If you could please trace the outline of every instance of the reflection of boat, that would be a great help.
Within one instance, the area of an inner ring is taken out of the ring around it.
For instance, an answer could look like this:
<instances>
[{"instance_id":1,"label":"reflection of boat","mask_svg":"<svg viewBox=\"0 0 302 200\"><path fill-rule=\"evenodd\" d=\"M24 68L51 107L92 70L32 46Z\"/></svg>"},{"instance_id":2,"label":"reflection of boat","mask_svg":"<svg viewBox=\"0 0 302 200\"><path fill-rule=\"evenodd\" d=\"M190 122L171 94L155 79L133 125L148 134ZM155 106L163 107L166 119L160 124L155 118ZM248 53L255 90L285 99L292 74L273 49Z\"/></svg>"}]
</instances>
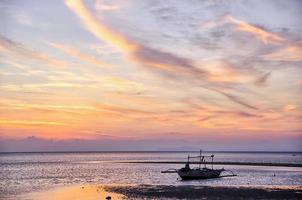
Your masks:
<instances>
[{"instance_id":1,"label":"reflection of boat","mask_svg":"<svg viewBox=\"0 0 302 200\"><path fill-rule=\"evenodd\" d=\"M233 172L229 170L225 170L224 168L218 169L214 169L213 167L213 163L214 155L207 156L203 155L201 155L201 150L199 156L188 156L188 159L184 167L180 169L171 169L164 171L161 172L164 173L178 173L182 180L202 179L207 179L223 177L230 176L236 176ZM200 165L198 166L200 167L190 168L190 159L198 159L200 160L196 163ZM205 161L210 158L211 160L211 168L207 168L206 164L209 162ZM231 173L232 174L228 175L221 176L221 173L225 171L230 171ZM203 165L203 167L200 166Z\"/></svg>"}]
</instances>

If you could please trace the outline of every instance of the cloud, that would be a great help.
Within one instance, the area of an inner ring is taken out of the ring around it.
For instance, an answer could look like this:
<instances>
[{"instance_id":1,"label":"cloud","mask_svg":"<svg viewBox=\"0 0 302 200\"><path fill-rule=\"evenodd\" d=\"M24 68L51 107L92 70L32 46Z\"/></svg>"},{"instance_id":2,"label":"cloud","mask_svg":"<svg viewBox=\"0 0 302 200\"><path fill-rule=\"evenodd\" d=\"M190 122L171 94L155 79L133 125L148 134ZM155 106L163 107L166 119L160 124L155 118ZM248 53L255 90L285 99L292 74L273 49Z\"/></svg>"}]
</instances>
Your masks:
<instances>
[{"instance_id":1,"label":"cloud","mask_svg":"<svg viewBox=\"0 0 302 200\"><path fill-rule=\"evenodd\" d=\"M297 80L295 83L295 85L297 85L302 86L302 80Z\"/></svg>"},{"instance_id":2,"label":"cloud","mask_svg":"<svg viewBox=\"0 0 302 200\"><path fill-rule=\"evenodd\" d=\"M31 49L22 44L18 43L7 38L1 35L0 36L0 53L1 51L7 54L13 58L18 58L22 60L24 59L28 59L44 63L52 67L65 67L69 64L66 61L58 59L51 57L47 54L40 51L39 52Z\"/></svg>"},{"instance_id":3,"label":"cloud","mask_svg":"<svg viewBox=\"0 0 302 200\"><path fill-rule=\"evenodd\" d=\"M179 74L183 77L189 78L186 80L192 80L192 78L200 82L213 82L210 78L212 75L208 71L198 68L193 64L192 60L178 56L174 54L155 49L138 43L119 33L113 30L103 22L92 14L81 0L74 1L66 1L66 3L71 10L75 12L82 21L85 27L97 37L102 40L105 41L119 49L126 52L129 59L136 62L140 63L154 70L158 70L172 76L180 78ZM225 92L219 94L222 94L232 101L249 108L255 108L236 97ZM219 91L215 89L214 91Z\"/></svg>"},{"instance_id":4,"label":"cloud","mask_svg":"<svg viewBox=\"0 0 302 200\"><path fill-rule=\"evenodd\" d=\"M226 97L230 100L235 103L237 103L247 108L255 110L259 110L258 109L257 107L250 104L246 102L242 99L241 98L231 94L225 92L217 89L212 88L209 90L212 90L217 92L222 95Z\"/></svg>"},{"instance_id":5,"label":"cloud","mask_svg":"<svg viewBox=\"0 0 302 200\"><path fill-rule=\"evenodd\" d=\"M148 117L152 115L156 115L156 112L142 110L140 109L131 108L127 107L122 107L110 105L103 104L99 104L95 106L99 112L101 112L109 114L114 117L115 116L119 118L120 117L124 116L124 118L128 118L139 117Z\"/></svg>"},{"instance_id":6,"label":"cloud","mask_svg":"<svg viewBox=\"0 0 302 200\"><path fill-rule=\"evenodd\" d=\"M12 103L8 101L2 101L0 104L0 111L8 113L11 111L17 111L17 114L24 113L28 112L31 113L31 117L34 117L36 113L43 112L56 114L62 116L62 113L74 115L80 114L79 115L87 114L88 117L93 117L95 114L100 115L107 116L107 118L113 117L114 118L123 116L125 119L133 117L141 116L145 117L151 115L157 115L158 113L151 111L141 109L133 108L129 106L119 106L108 104L94 103L96 104L70 104L72 105L66 104L46 104L22 103ZM22 120L24 121L17 120L5 120L0 122L0 123L5 124L14 124L12 123L21 124L26 124L30 125L39 124L39 121L33 120L32 124L30 120ZM12 117L15 119L18 115ZM55 117L58 119L61 117ZM70 119L70 117L67 118Z\"/></svg>"},{"instance_id":7,"label":"cloud","mask_svg":"<svg viewBox=\"0 0 302 200\"><path fill-rule=\"evenodd\" d=\"M208 78L208 74L209 73L204 70L198 68L193 65L191 60L177 56L171 53L165 52L155 49L141 45L130 55L132 59L150 67L174 74L182 73L182 75L196 76L205 80Z\"/></svg>"},{"instance_id":8,"label":"cloud","mask_svg":"<svg viewBox=\"0 0 302 200\"><path fill-rule=\"evenodd\" d=\"M192 81L196 83L201 87L204 87L202 83L211 84L213 86L205 88L217 92L217 89L211 89L215 87L215 82L221 82L221 79L213 79L214 75L203 69L199 68L194 65L192 60L177 55L140 44L121 34L115 31L105 24L101 19L97 19L85 5L81 0L77 0L75 1L66 1L66 3L71 10L75 12L87 29L97 37L102 40L107 42L122 51L126 52L127 57L132 61L137 62L150 69L159 71L166 75L179 79L183 78L187 81ZM251 109L256 109L255 107L247 103L235 96L219 90L218 93L222 94L232 101ZM264 34L263 38L268 38L273 40L277 40L276 38L268 34ZM236 23L242 23L237 21L236 21ZM240 76L244 78L241 73ZM263 32L259 33L263 35ZM261 80L264 82L265 79ZM237 77L239 76L239 71Z\"/></svg>"},{"instance_id":9,"label":"cloud","mask_svg":"<svg viewBox=\"0 0 302 200\"><path fill-rule=\"evenodd\" d=\"M114 11L120 9L120 6L119 5L111 4L106 4L101 0L97 0L95 4L95 6L96 10L103 11Z\"/></svg>"},{"instance_id":10,"label":"cloud","mask_svg":"<svg viewBox=\"0 0 302 200\"><path fill-rule=\"evenodd\" d=\"M268 72L266 73L257 79L256 79L254 83L258 86L264 86L266 84L267 80L271 75L271 72Z\"/></svg>"},{"instance_id":11,"label":"cloud","mask_svg":"<svg viewBox=\"0 0 302 200\"><path fill-rule=\"evenodd\" d=\"M20 110L26 109L24 110L31 109L36 109L55 110L64 110L68 111L77 110L81 110L94 111L96 108L92 106L88 105L62 105L54 104L56 105L48 104L25 104L18 103L20 104L4 103L0 103L0 108L9 108L18 110L22 109Z\"/></svg>"},{"instance_id":12,"label":"cloud","mask_svg":"<svg viewBox=\"0 0 302 200\"><path fill-rule=\"evenodd\" d=\"M203 117L198 120L200 122L202 122L207 121L216 117L213 116L205 116L207 117Z\"/></svg>"},{"instance_id":13,"label":"cloud","mask_svg":"<svg viewBox=\"0 0 302 200\"><path fill-rule=\"evenodd\" d=\"M273 44L278 45L286 41L285 40L285 39L277 34L276 34L265 29L248 23L242 20L240 20L228 14L229 15L224 15L217 20L213 21L208 21L202 24L201 27L204 28L210 29L218 27L228 23L235 25L236 30L240 32L243 32L248 33L252 35L256 38L263 42L265 44Z\"/></svg>"},{"instance_id":14,"label":"cloud","mask_svg":"<svg viewBox=\"0 0 302 200\"><path fill-rule=\"evenodd\" d=\"M240 98L230 94L224 93L226 92L221 92L221 94L222 94L232 101L239 104L243 106L251 109L258 110L258 108L254 106L249 104L250 103L247 103Z\"/></svg>"},{"instance_id":15,"label":"cloud","mask_svg":"<svg viewBox=\"0 0 302 200\"><path fill-rule=\"evenodd\" d=\"M82 52L77 49L73 47L57 43L48 42L50 43L47 44L49 44L53 47L54 47L67 54L71 56L79 59L86 62L91 64L96 65L103 67L108 67L112 65L110 64L105 62L95 57Z\"/></svg>"},{"instance_id":16,"label":"cloud","mask_svg":"<svg viewBox=\"0 0 302 200\"><path fill-rule=\"evenodd\" d=\"M98 38L107 42L118 48L123 51L125 50L129 51L133 51L137 46L137 44L133 43L127 38L121 34L112 30L103 23L102 23L100 19L96 19L94 15L92 14L81 0L66 0L66 4L70 9L76 13L78 17L82 20L84 26L93 34Z\"/></svg>"},{"instance_id":17,"label":"cloud","mask_svg":"<svg viewBox=\"0 0 302 200\"><path fill-rule=\"evenodd\" d=\"M82 21L85 27L98 38L105 41L122 51L124 51L128 54L128 58L133 61L143 64L143 66L147 66L167 72L173 73L178 72L183 72L196 75L197 73L201 78L201 76L205 77L206 72L193 66L192 61L188 59L166 52L142 45L117 32L112 29L99 19L98 19L92 14L81 0L77 0L73 1L66 1L66 3L71 10L73 10Z\"/></svg>"},{"instance_id":18,"label":"cloud","mask_svg":"<svg viewBox=\"0 0 302 200\"><path fill-rule=\"evenodd\" d=\"M105 76L107 77L103 77L100 79L100 83L102 87L102 88L107 89L110 91L113 91L126 93L131 94L135 94L139 93L145 89L144 85L140 83L134 81L119 77L115 76Z\"/></svg>"},{"instance_id":19,"label":"cloud","mask_svg":"<svg viewBox=\"0 0 302 200\"><path fill-rule=\"evenodd\" d=\"M250 33L251 34L260 40L265 44L280 44L285 41L285 39L278 35L274 33L268 31L262 28L255 26L252 25L248 23L237 19L230 15L228 15L224 17L226 20L236 25L236 28L238 31Z\"/></svg>"},{"instance_id":20,"label":"cloud","mask_svg":"<svg viewBox=\"0 0 302 200\"><path fill-rule=\"evenodd\" d=\"M300 44L295 44L297 45L293 45L287 46L287 47L272 53L264 55L263 57L265 60L276 61L282 61L297 62L302 61L302 45Z\"/></svg>"},{"instance_id":21,"label":"cloud","mask_svg":"<svg viewBox=\"0 0 302 200\"><path fill-rule=\"evenodd\" d=\"M50 126L61 126L65 125L64 123L52 121L39 121L27 120L29 121L25 120L0 120L0 124L3 126L8 126L12 125L14 126L23 125L28 126L26 125L33 126L41 126L45 125Z\"/></svg>"},{"instance_id":22,"label":"cloud","mask_svg":"<svg viewBox=\"0 0 302 200\"><path fill-rule=\"evenodd\" d=\"M217 111L214 113L221 114L225 114L230 115L235 117L248 118L261 118L262 116L258 114L254 114L242 111Z\"/></svg>"},{"instance_id":23,"label":"cloud","mask_svg":"<svg viewBox=\"0 0 302 200\"><path fill-rule=\"evenodd\" d=\"M154 48L150 45L140 43L132 38L117 31L104 22L100 16L96 17L92 11L91 12L81 0L67 1L66 4L78 17L86 28L99 39L106 42L114 47L124 53L127 59L140 65L152 70L156 70L170 78L179 84L201 88L201 87L217 93L228 100L243 107L261 113L260 107L253 105L256 99L245 99L242 89L240 95L235 95L235 85L239 88L244 88L248 83L252 83L261 86L265 85L272 72L269 72L260 70L257 60L259 52L258 50L256 55L252 55L250 59L236 57L236 66L228 65L219 73L212 71L209 66L207 69L207 62L202 63L199 67L193 59L187 58L181 55ZM281 45L286 44L286 40L281 36L264 28L259 27L248 23L231 16L225 16L223 23L229 25L232 31L234 28L238 34L244 35L248 34L253 36L262 43L267 44L274 44L272 45L261 45L257 44L256 48L261 48L260 52L265 52ZM169 115L155 115L150 113L144 116L139 114L134 114L134 116L147 117L157 120L170 120ZM233 116L253 119L259 116L251 113L238 112L237 114L233 114ZM172 119L176 119L180 121L195 119L196 116L186 118L176 117ZM222 56L228 56L228 53L222 51ZM236 122L227 122L233 127ZM216 25L212 23L205 26L212 27ZM216 122L224 124L223 120ZM245 127L250 127L252 123ZM234 30L230 33L234 34ZM240 54L245 56L248 54ZM251 90L247 91L256 92Z\"/></svg>"},{"instance_id":24,"label":"cloud","mask_svg":"<svg viewBox=\"0 0 302 200\"><path fill-rule=\"evenodd\" d=\"M237 31L249 33L261 41L265 44L283 45L282 47L276 51L265 55L261 56L264 60L271 61L282 61L297 62L302 61L302 46L300 40L295 44L290 44L289 40L275 33L269 31L264 28L252 25L244 21L237 19L230 15L225 15L215 21L208 21L201 26L204 28L214 28L225 24L230 23L235 25Z\"/></svg>"},{"instance_id":25,"label":"cloud","mask_svg":"<svg viewBox=\"0 0 302 200\"><path fill-rule=\"evenodd\" d=\"M10 90L14 90L18 91L18 89L24 90L25 89L29 89L48 88L80 88L95 87L95 85L91 84L76 83L62 82L63 81L59 82L59 81L57 82L38 83L28 83L20 85L13 84L1 85L0 88Z\"/></svg>"},{"instance_id":26,"label":"cloud","mask_svg":"<svg viewBox=\"0 0 302 200\"><path fill-rule=\"evenodd\" d=\"M247 63L241 61L237 59L236 63L231 62L227 60L223 60L207 62L206 64L209 69L210 73L211 71L211 75L209 78L211 81L225 83L233 84L246 83L254 83L259 86L260 86L264 85L266 81L270 74L270 71L269 73L265 73L257 69L250 67L246 67ZM250 65L250 63L247 64Z\"/></svg>"},{"instance_id":27,"label":"cloud","mask_svg":"<svg viewBox=\"0 0 302 200\"><path fill-rule=\"evenodd\" d=\"M221 82L226 82L220 78L213 79L208 77L214 77L206 71L202 69L195 67L192 60L167 52L152 48L135 42L122 34L115 31L108 26L100 19L95 17L88 9L82 1L77 0L75 1L67 1L66 3L78 16L82 21L86 28L92 33L100 39L105 41L113 45L119 49L126 52L131 60L142 64L150 68L158 70L177 76L179 76L181 72L182 76L197 77L200 81ZM59 48L64 51L74 56L80 57L82 59L91 62L97 61L94 58L83 55L79 52L66 46L58 44L52 44L57 48ZM236 83L237 77L241 76L241 80L245 78L245 76L237 72L236 78L231 81ZM230 77L229 75L224 77ZM235 73L233 69L233 74Z\"/></svg>"},{"instance_id":28,"label":"cloud","mask_svg":"<svg viewBox=\"0 0 302 200\"><path fill-rule=\"evenodd\" d=\"M284 106L283 111L287 112L292 111L297 109L297 106L292 104L288 104Z\"/></svg>"}]
</instances>

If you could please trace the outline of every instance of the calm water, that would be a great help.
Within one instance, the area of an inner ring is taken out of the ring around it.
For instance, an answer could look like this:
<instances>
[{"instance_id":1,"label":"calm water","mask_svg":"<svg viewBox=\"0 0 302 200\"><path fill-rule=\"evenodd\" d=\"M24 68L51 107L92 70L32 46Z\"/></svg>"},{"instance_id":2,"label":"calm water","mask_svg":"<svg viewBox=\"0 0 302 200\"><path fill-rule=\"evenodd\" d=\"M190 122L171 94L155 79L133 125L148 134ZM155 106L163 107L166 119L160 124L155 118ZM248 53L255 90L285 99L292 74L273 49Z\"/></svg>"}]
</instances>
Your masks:
<instances>
[{"instance_id":1,"label":"calm water","mask_svg":"<svg viewBox=\"0 0 302 200\"><path fill-rule=\"evenodd\" d=\"M233 166L223 166L227 169L233 170L239 176L217 179L193 181L179 181L177 174L161 174L160 171L170 168L179 168L183 165L173 164L138 164L112 163L112 161L185 161L188 153L147 153L142 153L20 153L0 154L0 189L1 197L5 199L9 198L13 199L17 196L31 192L44 190L59 186L88 183L107 184L137 184L194 185L253 186L302 186L302 168L278 167ZM299 153L294 156L290 153L215 153L216 161L249 162L295 163L302 163L302 154Z\"/></svg>"}]
</instances>

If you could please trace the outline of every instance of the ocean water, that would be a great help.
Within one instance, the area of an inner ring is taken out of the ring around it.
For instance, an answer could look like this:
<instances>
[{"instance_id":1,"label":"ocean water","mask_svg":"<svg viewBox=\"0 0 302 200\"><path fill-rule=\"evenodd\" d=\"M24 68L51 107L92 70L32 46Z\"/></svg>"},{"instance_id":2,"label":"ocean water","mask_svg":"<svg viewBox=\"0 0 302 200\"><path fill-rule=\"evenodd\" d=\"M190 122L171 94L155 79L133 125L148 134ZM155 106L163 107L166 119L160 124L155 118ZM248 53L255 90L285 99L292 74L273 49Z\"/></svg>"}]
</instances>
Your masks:
<instances>
[{"instance_id":1,"label":"ocean water","mask_svg":"<svg viewBox=\"0 0 302 200\"><path fill-rule=\"evenodd\" d=\"M0 197L3 199L15 199L19 196L30 192L47 190L59 186L65 186L77 184L140 184L163 185L199 185L222 186L238 186L261 187L294 187L302 185L302 167L296 167L238 166L225 165L223 166L215 166L215 168L219 168L223 167L236 173L239 176L207 180L180 181L177 174L162 174L161 171L171 168L179 168L184 166L181 164L117 163L123 161L185 161L187 157L188 153L184 152L141 152L137 153L121 152L112 152L84 153L77 152L73 153L0 153ZM215 153L215 161L247 162L294 163L302 164L302 153ZM196 153L189 153L196 156Z\"/></svg>"}]
</instances>

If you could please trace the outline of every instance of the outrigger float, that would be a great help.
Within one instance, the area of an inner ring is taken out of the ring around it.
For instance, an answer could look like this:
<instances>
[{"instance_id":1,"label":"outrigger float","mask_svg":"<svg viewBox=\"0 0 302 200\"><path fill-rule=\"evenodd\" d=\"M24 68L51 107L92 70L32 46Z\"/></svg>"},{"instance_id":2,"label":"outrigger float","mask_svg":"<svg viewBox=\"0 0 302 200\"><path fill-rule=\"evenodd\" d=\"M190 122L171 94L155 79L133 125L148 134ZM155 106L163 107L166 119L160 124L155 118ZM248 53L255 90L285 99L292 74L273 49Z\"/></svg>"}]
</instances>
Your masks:
<instances>
[{"instance_id":1,"label":"outrigger float","mask_svg":"<svg viewBox=\"0 0 302 200\"><path fill-rule=\"evenodd\" d=\"M163 173L176 173L180 176L182 180L206 179L225 177L238 176L235 174L230 170L225 170L224 168L218 169L214 169L213 166L214 155L213 154L209 156L203 155L201 150L199 156L188 156L187 163L186 161L185 167L184 167L180 169L170 169L160 172ZM195 165L195 163L199 164L199 167L191 168L190 167L190 159L199 159L199 162L194 162ZM209 163L207 159L211 159L211 168L207 168L207 163ZM230 172L231 174L222 175L221 176L222 172ZM200 166L204 165L203 166L203 167Z\"/></svg>"}]
</instances>

